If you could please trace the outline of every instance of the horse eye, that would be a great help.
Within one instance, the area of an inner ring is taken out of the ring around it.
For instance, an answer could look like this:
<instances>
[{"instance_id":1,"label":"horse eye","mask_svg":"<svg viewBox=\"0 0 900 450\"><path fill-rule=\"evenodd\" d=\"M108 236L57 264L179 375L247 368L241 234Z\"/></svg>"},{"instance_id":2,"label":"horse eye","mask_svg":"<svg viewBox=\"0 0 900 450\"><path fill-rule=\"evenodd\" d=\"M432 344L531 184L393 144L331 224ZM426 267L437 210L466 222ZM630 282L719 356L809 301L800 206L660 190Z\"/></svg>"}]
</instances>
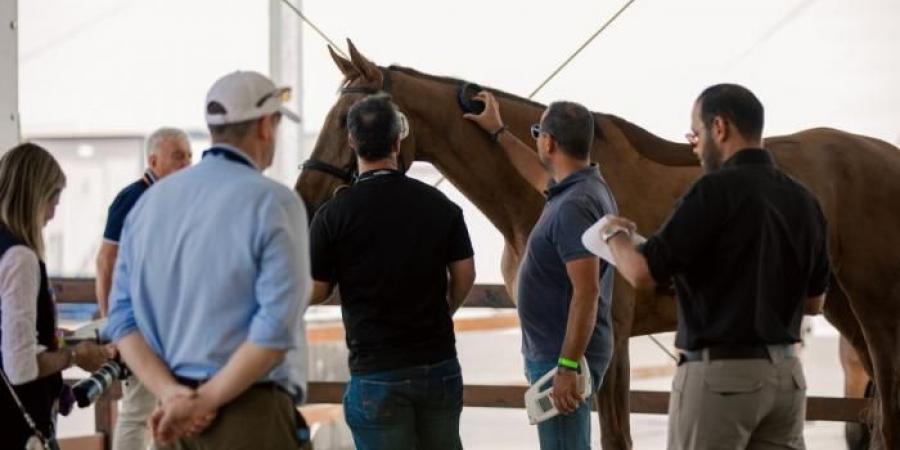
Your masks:
<instances>
[{"instance_id":1,"label":"horse eye","mask_svg":"<svg viewBox=\"0 0 900 450\"><path fill-rule=\"evenodd\" d=\"M339 124L341 128L346 129L347 125L347 114L342 114L339 119Z\"/></svg>"}]
</instances>

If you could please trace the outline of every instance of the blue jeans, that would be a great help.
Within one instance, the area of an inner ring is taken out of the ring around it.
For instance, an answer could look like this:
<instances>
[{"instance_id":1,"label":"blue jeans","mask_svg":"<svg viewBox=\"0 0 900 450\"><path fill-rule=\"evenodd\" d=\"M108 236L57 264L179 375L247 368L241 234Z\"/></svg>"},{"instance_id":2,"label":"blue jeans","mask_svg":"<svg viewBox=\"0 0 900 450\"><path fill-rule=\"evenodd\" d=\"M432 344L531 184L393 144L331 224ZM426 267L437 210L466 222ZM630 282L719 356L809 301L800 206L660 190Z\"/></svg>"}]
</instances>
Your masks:
<instances>
[{"instance_id":1,"label":"blue jeans","mask_svg":"<svg viewBox=\"0 0 900 450\"><path fill-rule=\"evenodd\" d=\"M594 397L593 393L576 411L567 415L560 414L537 425L541 450L591 450L591 435L590 415ZM557 367L557 361L532 361L525 359L526 374L529 384L534 383L553 368ZM592 378L593 392L597 390L602 380L602 376L605 372L605 367L602 371L592 366L590 370ZM545 386L553 385L551 380Z\"/></svg>"},{"instance_id":2,"label":"blue jeans","mask_svg":"<svg viewBox=\"0 0 900 450\"><path fill-rule=\"evenodd\" d=\"M343 399L345 419L352 432L356 448L361 450L404 449L439 450L443 449L452 450L462 449L459 433L459 420L462 408L463 384L458 359L454 358L431 365L426 365L361 375L352 375Z\"/></svg>"}]
</instances>

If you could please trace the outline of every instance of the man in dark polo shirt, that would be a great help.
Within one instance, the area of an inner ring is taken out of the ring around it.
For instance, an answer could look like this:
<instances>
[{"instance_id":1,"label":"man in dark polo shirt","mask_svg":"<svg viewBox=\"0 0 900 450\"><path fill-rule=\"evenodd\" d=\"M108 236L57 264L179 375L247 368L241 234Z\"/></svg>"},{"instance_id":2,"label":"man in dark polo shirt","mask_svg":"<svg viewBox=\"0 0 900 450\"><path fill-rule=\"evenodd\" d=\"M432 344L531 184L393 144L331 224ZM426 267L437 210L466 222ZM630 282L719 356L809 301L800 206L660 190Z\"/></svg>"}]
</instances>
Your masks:
<instances>
[{"instance_id":1,"label":"man in dark polo shirt","mask_svg":"<svg viewBox=\"0 0 900 450\"><path fill-rule=\"evenodd\" d=\"M805 380L795 344L800 341L801 316L820 312L830 274L825 219L816 198L803 186L779 170L769 152L762 148L763 107L753 93L739 85L721 84L706 89L695 102L689 139L706 172L685 194L666 223L638 249L629 243L634 223L614 216L600 236L609 244L621 274L636 287L648 289L673 282L678 296L678 325L676 345L682 351L670 398L669 417L669 449L742 448L804 448Z\"/></svg>"},{"instance_id":2,"label":"man in dark polo shirt","mask_svg":"<svg viewBox=\"0 0 900 450\"><path fill-rule=\"evenodd\" d=\"M502 121L497 100L487 91L476 96L486 104L480 115L464 115L491 135L523 177L536 189L545 193L547 200L541 215L531 232L518 276L517 307L522 329L522 347L528 381L534 383L553 368L559 368L553 379L551 397L555 406L562 414L537 424L541 450L560 450L591 449L590 416L592 398L583 401L577 388L576 372L590 370L595 391L605 375L612 354L613 340L610 312L614 272L611 266L604 264L583 245L581 239L583 232L604 215L617 213L616 203L598 167L590 162L590 154L595 128L592 114L582 105L571 102L553 102L543 113L540 123L533 125L531 131L537 147L537 152L507 131ZM582 356L586 358L589 367L579 367Z\"/></svg>"},{"instance_id":3,"label":"man in dark polo shirt","mask_svg":"<svg viewBox=\"0 0 900 450\"><path fill-rule=\"evenodd\" d=\"M326 300L335 286L339 286L351 377L344 399L345 416L358 449L460 449L459 420L462 407L462 379L455 348L452 316L470 292L475 276L472 247L461 209L437 190L396 170L400 144L409 130L387 96L369 96L352 107L346 117L350 143L356 154L360 173L358 180L323 206L312 220L310 241L313 284L312 304Z\"/></svg>"},{"instance_id":4,"label":"man in dark polo shirt","mask_svg":"<svg viewBox=\"0 0 900 450\"><path fill-rule=\"evenodd\" d=\"M170 174L188 166L191 162L191 150L188 136L181 130L173 128L160 128L152 133L147 140L146 149L148 166L142 178L125 187L116 197L110 206L102 242L96 260L96 292L100 314L105 317L108 312L108 300L112 279L113 270L118 256L118 244L126 217L145 191L156 182ZM137 378L131 377L125 384L123 403L119 413L113 438L112 450L129 450L146 449L149 443L149 435L146 421L156 405L156 401L152 394L138 382Z\"/></svg>"}]
</instances>

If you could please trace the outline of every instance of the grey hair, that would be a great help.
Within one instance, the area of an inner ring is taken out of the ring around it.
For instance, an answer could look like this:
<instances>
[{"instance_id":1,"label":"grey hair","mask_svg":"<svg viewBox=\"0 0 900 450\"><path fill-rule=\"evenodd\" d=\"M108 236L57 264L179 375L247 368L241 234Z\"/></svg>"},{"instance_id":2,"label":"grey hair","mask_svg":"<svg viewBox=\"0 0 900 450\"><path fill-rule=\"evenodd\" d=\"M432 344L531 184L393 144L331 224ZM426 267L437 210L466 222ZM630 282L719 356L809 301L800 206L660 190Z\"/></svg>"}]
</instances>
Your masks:
<instances>
[{"instance_id":1,"label":"grey hair","mask_svg":"<svg viewBox=\"0 0 900 450\"><path fill-rule=\"evenodd\" d=\"M183 130L170 127L164 127L156 130L147 138L146 145L146 156L148 157L153 154L157 154L159 151L162 143L169 139L182 139L187 142L189 142L189 137Z\"/></svg>"}]
</instances>

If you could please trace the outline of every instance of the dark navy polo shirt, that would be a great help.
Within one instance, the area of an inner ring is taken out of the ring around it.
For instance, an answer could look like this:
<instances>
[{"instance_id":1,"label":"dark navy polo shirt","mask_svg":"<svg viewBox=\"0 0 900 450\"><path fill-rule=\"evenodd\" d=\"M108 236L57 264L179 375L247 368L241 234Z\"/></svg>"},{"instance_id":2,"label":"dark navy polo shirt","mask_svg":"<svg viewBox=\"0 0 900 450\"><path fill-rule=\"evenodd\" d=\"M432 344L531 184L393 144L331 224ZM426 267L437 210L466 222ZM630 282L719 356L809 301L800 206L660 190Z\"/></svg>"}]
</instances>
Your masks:
<instances>
[{"instance_id":1,"label":"dark navy polo shirt","mask_svg":"<svg viewBox=\"0 0 900 450\"><path fill-rule=\"evenodd\" d=\"M573 294L573 288L566 270L566 263L580 258L595 257L581 242L582 233L606 214L617 214L617 205L597 166L593 165L570 175L559 183L552 182L547 192L547 201L540 217L530 235L518 278L518 309L523 335L523 354L529 361L555 361L559 358L565 336L570 302ZM614 272L610 265L601 264L601 292L595 327L586 351L591 366L603 372L612 354L612 327L610 313Z\"/></svg>"},{"instance_id":2,"label":"dark navy polo shirt","mask_svg":"<svg viewBox=\"0 0 900 450\"><path fill-rule=\"evenodd\" d=\"M126 217L139 199L150 186L155 183L157 179L151 170L148 169L142 178L124 188L115 198L108 210L108 215L106 224L103 235L104 240L111 243L118 244Z\"/></svg>"}]
</instances>

